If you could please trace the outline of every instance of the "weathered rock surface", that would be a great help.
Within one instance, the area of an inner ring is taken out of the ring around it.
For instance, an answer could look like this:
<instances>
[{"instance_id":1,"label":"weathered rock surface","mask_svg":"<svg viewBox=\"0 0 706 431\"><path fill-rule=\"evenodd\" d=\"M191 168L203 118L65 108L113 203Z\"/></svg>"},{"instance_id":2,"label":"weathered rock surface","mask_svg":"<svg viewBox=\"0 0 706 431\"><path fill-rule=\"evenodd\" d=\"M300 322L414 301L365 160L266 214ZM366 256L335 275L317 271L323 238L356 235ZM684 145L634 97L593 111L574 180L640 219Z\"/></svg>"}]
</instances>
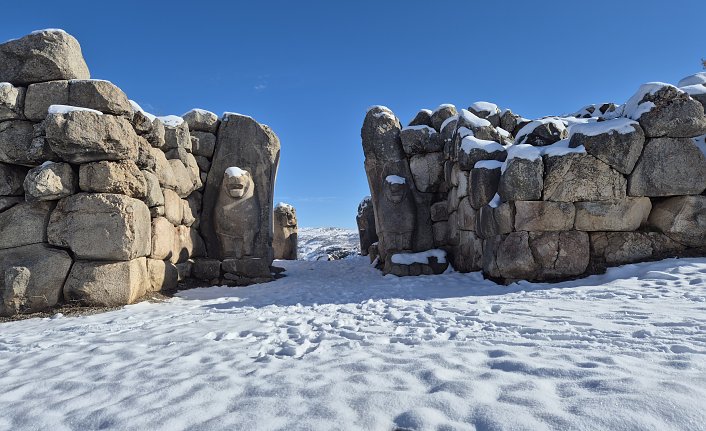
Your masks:
<instances>
[{"instance_id":1,"label":"weathered rock surface","mask_svg":"<svg viewBox=\"0 0 706 431\"><path fill-rule=\"evenodd\" d=\"M543 200L571 202L621 199L626 196L626 180L620 173L596 158L588 154L573 153L561 156L545 157L545 170Z\"/></svg>"},{"instance_id":2,"label":"weathered rock surface","mask_svg":"<svg viewBox=\"0 0 706 431\"><path fill-rule=\"evenodd\" d=\"M530 160L521 158L513 158L507 162L505 170L502 174L498 186L498 193L504 201L525 200L538 200L542 198L542 190L546 185L543 180L544 166L541 159Z\"/></svg>"},{"instance_id":3,"label":"weathered rock surface","mask_svg":"<svg viewBox=\"0 0 706 431\"><path fill-rule=\"evenodd\" d=\"M638 122L622 118L602 122L575 126L572 132L570 140L570 147L574 148L583 145L587 153L597 158L616 170L627 175L631 173L641 154L645 143L645 135ZM598 128L611 128L609 132L597 133ZM628 128L633 131L620 130Z\"/></svg>"},{"instance_id":4,"label":"weathered rock surface","mask_svg":"<svg viewBox=\"0 0 706 431\"><path fill-rule=\"evenodd\" d=\"M164 205L164 195L160 186L159 180L155 174L151 172L143 170L141 172L145 180L145 189L146 191L144 201L147 206L151 208Z\"/></svg>"},{"instance_id":5,"label":"weathered rock surface","mask_svg":"<svg viewBox=\"0 0 706 431\"><path fill-rule=\"evenodd\" d=\"M702 247L706 246L706 196L677 196L665 200L655 204L649 217L649 224L658 229L672 239L682 244L693 247Z\"/></svg>"},{"instance_id":6,"label":"weathered rock surface","mask_svg":"<svg viewBox=\"0 0 706 431\"><path fill-rule=\"evenodd\" d=\"M180 225L183 218L183 206L181 202L181 198L174 191L167 189L163 189L164 202L165 212L165 217L175 226Z\"/></svg>"},{"instance_id":7,"label":"weathered rock surface","mask_svg":"<svg viewBox=\"0 0 706 431\"><path fill-rule=\"evenodd\" d=\"M122 117L107 115L101 115L92 111L79 110L61 114L50 114L46 120L46 136L52 150L64 160L73 163L85 163L95 161L101 161L136 160L138 147L137 136L129 121Z\"/></svg>"},{"instance_id":8,"label":"weathered rock surface","mask_svg":"<svg viewBox=\"0 0 706 431\"><path fill-rule=\"evenodd\" d=\"M297 260L297 250L298 230L296 213L295 208L290 205L279 203L274 210L274 226L273 247L275 259L292 260Z\"/></svg>"},{"instance_id":9,"label":"weathered rock surface","mask_svg":"<svg viewBox=\"0 0 706 431\"><path fill-rule=\"evenodd\" d=\"M22 87L16 87L9 83L5 82L0 82L0 121L3 121L17 119L24 119L24 104L26 92L26 89Z\"/></svg>"},{"instance_id":10,"label":"weathered rock surface","mask_svg":"<svg viewBox=\"0 0 706 431\"><path fill-rule=\"evenodd\" d=\"M665 86L654 92L647 92L641 99L640 103L652 103L653 105L648 111L644 112L637 118L648 137L664 137L683 138L699 136L706 133L706 119L703 106L697 101L693 99L686 93L672 86Z\"/></svg>"},{"instance_id":11,"label":"weathered rock surface","mask_svg":"<svg viewBox=\"0 0 706 431\"><path fill-rule=\"evenodd\" d=\"M417 113L413 119L408 125L408 127L419 126L424 126L433 127L432 118L432 111L427 109L422 109Z\"/></svg>"},{"instance_id":12,"label":"weathered rock surface","mask_svg":"<svg viewBox=\"0 0 706 431\"><path fill-rule=\"evenodd\" d=\"M472 231L465 230L459 232L459 245L452 247L452 263L455 270L461 272L470 272L477 271L482 269L482 261L483 241Z\"/></svg>"},{"instance_id":13,"label":"weathered rock surface","mask_svg":"<svg viewBox=\"0 0 706 431\"><path fill-rule=\"evenodd\" d=\"M192 276L197 279L205 281L210 281L216 279L220 277L221 267L221 260L204 258L194 259L194 264L192 270Z\"/></svg>"},{"instance_id":14,"label":"weathered rock surface","mask_svg":"<svg viewBox=\"0 0 706 431\"><path fill-rule=\"evenodd\" d=\"M132 112L132 108L125 93L119 88L111 82L103 80L71 80L69 84L68 104L72 106L82 107L97 110L106 114L130 116Z\"/></svg>"},{"instance_id":15,"label":"weathered rock surface","mask_svg":"<svg viewBox=\"0 0 706 431\"><path fill-rule=\"evenodd\" d=\"M586 271L590 260L590 245L588 233L573 231L564 232L536 232L530 233L530 248L537 266L537 273L536 278L540 280L547 280L563 278L581 275Z\"/></svg>"},{"instance_id":16,"label":"weathered rock surface","mask_svg":"<svg viewBox=\"0 0 706 431\"><path fill-rule=\"evenodd\" d=\"M23 187L25 191L26 201L32 201L37 200L41 201L56 200L63 198L76 193L78 189L78 177L72 167L66 163L50 163L31 169L25 177Z\"/></svg>"},{"instance_id":17,"label":"weathered rock surface","mask_svg":"<svg viewBox=\"0 0 706 431\"><path fill-rule=\"evenodd\" d=\"M444 181L443 163L444 159L443 153L439 152L434 153L420 154L410 157L410 168L414 181L415 185L420 192L425 193L430 193L437 192L440 186Z\"/></svg>"},{"instance_id":18,"label":"weathered rock surface","mask_svg":"<svg viewBox=\"0 0 706 431\"><path fill-rule=\"evenodd\" d=\"M25 201L24 197L18 196L0 196L0 213L12 207L17 204Z\"/></svg>"},{"instance_id":19,"label":"weathered rock surface","mask_svg":"<svg viewBox=\"0 0 706 431\"><path fill-rule=\"evenodd\" d=\"M163 260L170 259L175 248L176 232L174 225L170 221L163 217L157 217L152 219L151 228L151 252L149 258Z\"/></svg>"},{"instance_id":20,"label":"weathered rock surface","mask_svg":"<svg viewBox=\"0 0 706 431\"><path fill-rule=\"evenodd\" d=\"M628 180L628 195L633 196L647 196L654 197L699 194L706 190L706 157L690 139L658 138L648 141L638 162Z\"/></svg>"},{"instance_id":21,"label":"weathered rock surface","mask_svg":"<svg viewBox=\"0 0 706 431\"><path fill-rule=\"evenodd\" d=\"M571 230L574 225L575 211L574 203L566 202L534 201L514 201L515 217L514 222L515 230L520 231L564 231Z\"/></svg>"},{"instance_id":22,"label":"weathered rock surface","mask_svg":"<svg viewBox=\"0 0 706 431\"><path fill-rule=\"evenodd\" d=\"M27 89L24 112L26 118L35 121L42 121L48 116L48 108L52 105L69 105L69 82L64 80L56 81L43 82L30 85Z\"/></svg>"},{"instance_id":23,"label":"weathered rock surface","mask_svg":"<svg viewBox=\"0 0 706 431\"><path fill-rule=\"evenodd\" d=\"M535 146L544 146L552 144L568 137L568 131L561 120L554 118L548 118L533 121L525 125L517 134L517 144L527 144Z\"/></svg>"},{"instance_id":24,"label":"weathered rock surface","mask_svg":"<svg viewBox=\"0 0 706 431\"><path fill-rule=\"evenodd\" d=\"M111 262L75 261L64 286L64 299L70 303L75 302L83 305L109 307L130 304L135 302L149 290L151 290L150 279L147 269L147 262L145 256L127 261Z\"/></svg>"},{"instance_id":25,"label":"weathered rock surface","mask_svg":"<svg viewBox=\"0 0 706 431\"><path fill-rule=\"evenodd\" d=\"M631 198L592 202L575 202L576 212L575 229L582 231L633 231L638 229L646 222L651 210L652 206L649 198L643 197Z\"/></svg>"},{"instance_id":26,"label":"weathered rock surface","mask_svg":"<svg viewBox=\"0 0 706 431\"><path fill-rule=\"evenodd\" d=\"M190 133L191 137L194 137L198 140L192 143L192 153L196 156L202 156L211 159L213 155L215 149L216 141L216 135L210 133L198 131L191 131Z\"/></svg>"},{"instance_id":27,"label":"weathered rock surface","mask_svg":"<svg viewBox=\"0 0 706 431\"><path fill-rule=\"evenodd\" d=\"M408 127L401 130L400 135L401 142L404 150L407 155L411 155L443 151L444 143L439 134L432 128L428 126L415 126L413 127Z\"/></svg>"},{"instance_id":28,"label":"weathered rock surface","mask_svg":"<svg viewBox=\"0 0 706 431\"><path fill-rule=\"evenodd\" d=\"M446 104L448 105L442 105L433 112L431 116L431 120L433 128L438 132L441 132L441 127L444 122L449 118L454 116L458 114L458 112L454 106Z\"/></svg>"},{"instance_id":29,"label":"weathered rock surface","mask_svg":"<svg viewBox=\"0 0 706 431\"><path fill-rule=\"evenodd\" d=\"M478 236L484 239L490 238L494 236L507 234L513 231L514 227L514 222L515 212L513 204L506 202L495 208L488 206L484 206L479 211L476 220L476 232Z\"/></svg>"},{"instance_id":30,"label":"weathered rock surface","mask_svg":"<svg viewBox=\"0 0 706 431\"><path fill-rule=\"evenodd\" d=\"M162 151L156 148L152 148L151 153L155 161L155 173L162 188L166 189L175 190L177 187L177 181L174 172L165 155Z\"/></svg>"},{"instance_id":31,"label":"weathered rock surface","mask_svg":"<svg viewBox=\"0 0 706 431\"><path fill-rule=\"evenodd\" d=\"M0 62L3 66L0 70L0 82L9 82L15 85L23 85L44 81L68 79L88 79L90 75L82 55L80 46L77 40L65 32L56 30L45 30L0 44Z\"/></svg>"},{"instance_id":32,"label":"weathered rock surface","mask_svg":"<svg viewBox=\"0 0 706 431\"><path fill-rule=\"evenodd\" d=\"M0 162L29 166L33 166L41 163L44 161L32 156L32 151L31 151L33 140L34 127L32 123L28 121L14 120L0 122Z\"/></svg>"},{"instance_id":33,"label":"weathered rock surface","mask_svg":"<svg viewBox=\"0 0 706 431\"><path fill-rule=\"evenodd\" d=\"M444 221L448 220L448 211L446 202L443 201L432 204L431 209L431 219L433 222ZM371 202L369 212L372 212L372 204ZM359 214L360 212L360 206L359 208ZM372 220L374 224L374 219L372 219Z\"/></svg>"},{"instance_id":34,"label":"weathered rock surface","mask_svg":"<svg viewBox=\"0 0 706 431\"><path fill-rule=\"evenodd\" d=\"M0 251L0 316L9 316L20 313L42 311L57 305L61 296L64 282L72 264L72 260L67 252L49 247L44 244L33 244Z\"/></svg>"},{"instance_id":35,"label":"weathered rock surface","mask_svg":"<svg viewBox=\"0 0 706 431\"><path fill-rule=\"evenodd\" d=\"M468 195L470 205L475 209L479 209L490 202L498 191L501 177L501 169L499 167L494 169L478 168L474 168L469 172ZM523 170L519 166L515 168L518 172Z\"/></svg>"},{"instance_id":36,"label":"weathered rock surface","mask_svg":"<svg viewBox=\"0 0 706 431\"><path fill-rule=\"evenodd\" d=\"M220 123L217 115L211 112L200 109L194 109L181 116L187 124L190 131L196 131L207 132L215 134Z\"/></svg>"},{"instance_id":37,"label":"weathered rock surface","mask_svg":"<svg viewBox=\"0 0 706 431\"><path fill-rule=\"evenodd\" d=\"M164 149L167 150L179 148L191 150L191 142L188 123L183 122L177 126L165 126L165 144Z\"/></svg>"},{"instance_id":38,"label":"weathered rock surface","mask_svg":"<svg viewBox=\"0 0 706 431\"><path fill-rule=\"evenodd\" d=\"M107 260L130 260L150 254L151 221L149 209L142 201L122 195L98 193L80 193L61 200L51 215L47 231L49 244L69 248L80 259Z\"/></svg>"},{"instance_id":39,"label":"weathered rock surface","mask_svg":"<svg viewBox=\"0 0 706 431\"><path fill-rule=\"evenodd\" d=\"M24 194L23 184L25 176L27 175L28 169L20 166L0 163L0 196L18 196Z\"/></svg>"},{"instance_id":40,"label":"weathered rock surface","mask_svg":"<svg viewBox=\"0 0 706 431\"><path fill-rule=\"evenodd\" d=\"M125 160L116 162L106 161L102 161L84 164L80 166L79 175L79 186L81 190L86 192L109 193L121 194L140 199L143 199L146 195L146 181L142 173L134 162L130 160Z\"/></svg>"},{"instance_id":41,"label":"weathered rock surface","mask_svg":"<svg viewBox=\"0 0 706 431\"><path fill-rule=\"evenodd\" d=\"M190 172L181 160L177 159L167 160L176 180L176 186L174 190L178 195L179 197L183 198L187 197L190 193L196 189L194 186Z\"/></svg>"},{"instance_id":42,"label":"weathered rock surface","mask_svg":"<svg viewBox=\"0 0 706 431\"><path fill-rule=\"evenodd\" d=\"M47 234L47 225L49 221L50 215L54 207L54 202L28 202L15 205L0 214L0 249L12 248L30 244L46 242Z\"/></svg>"},{"instance_id":43,"label":"weathered rock surface","mask_svg":"<svg viewBox=\"0 0 706 431\"><path fill-rule=\"evenodd\" d=\"M469 197L464 197L459 203L457 212L457 216L455 219L458 230L469 231L476 231L476 226L478 214L478 211L472 207Z\"/></svg>"},{"instance_id":44,"label":"weathered rock surface","mask_svg":"<svg viewBox=\"0 0 706 431\"><path fill-rule=\"evenodd\" d=\"M172 262L148 258L146 261L147 265L147 272L149 279L149 291L156 292L169 291L173 291L177 289L178 281L178 272L177 268Z\"/></svg>"}]
</instances>

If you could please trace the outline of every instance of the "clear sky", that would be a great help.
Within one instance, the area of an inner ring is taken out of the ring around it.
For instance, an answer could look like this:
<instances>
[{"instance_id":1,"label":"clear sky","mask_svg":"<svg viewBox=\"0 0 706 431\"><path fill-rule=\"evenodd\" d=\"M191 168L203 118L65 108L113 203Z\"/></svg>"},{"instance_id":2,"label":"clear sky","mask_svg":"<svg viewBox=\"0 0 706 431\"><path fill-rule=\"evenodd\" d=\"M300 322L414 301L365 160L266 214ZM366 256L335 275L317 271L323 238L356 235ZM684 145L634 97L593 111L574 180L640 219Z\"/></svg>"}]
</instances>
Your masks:
<instances>
[{"instance_id":1,"label":"clear sky","mask_svg":"<svg viewBox=\"0 0 706 431\"><path fill-rule=\"evenodd\" d=\"M354 227L357 204L368 192L359 132L367 106L385 104L406 124L420 108L433 108L445 102L465 107L478 100L491 101L528 118L572 112L589 103L624 102L643 82L654 81L675 82L684 76L701 70L700 59L706 56L706 1L602 1L340 1L112 1L4 1L0 41L18 37L40 28L62 28L78 38L93 77L112 81L147 110L158 115L181 114L194 107L247 114L275 129L283 145L275 199L295 205L301 226Z\"/></svg>"}]
</instances>

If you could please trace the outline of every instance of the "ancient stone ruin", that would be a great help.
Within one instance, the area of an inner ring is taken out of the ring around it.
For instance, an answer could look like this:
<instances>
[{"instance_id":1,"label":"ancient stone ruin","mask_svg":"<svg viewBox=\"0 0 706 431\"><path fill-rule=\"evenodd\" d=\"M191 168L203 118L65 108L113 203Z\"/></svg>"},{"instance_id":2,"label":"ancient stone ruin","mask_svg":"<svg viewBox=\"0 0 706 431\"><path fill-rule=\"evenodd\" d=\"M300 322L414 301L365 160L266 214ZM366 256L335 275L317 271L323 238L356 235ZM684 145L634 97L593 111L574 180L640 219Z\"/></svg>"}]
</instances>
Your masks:
<instances>
[{"instance_id":1,"label":"ancient stone ruin","mask_svg":"<svg viewBox=\"0 0 706 431\"><path fill-rule=\"evenodd\" d=\"M297 260L298 230L296 212L294 207L285 203L279 203L274 210L274 232L273 243L274 258L281 260Z\"/></svg>"},{"instance_id":2,"label":"ancient stone ruin","mask_svg":"<svg viewBox=\"0 0 706 431\"><path fill-rule=\"evenodd\" d=\"M132 303L148 293L175 289L178 281L191 278L217 283L237 285L272 280L273 194L281 144L271 129L244 115L226 113L221 117L198 108L180 116L157 117L145 112L109 81L91 79L77 40L61 30L43 30L0 45L0 237L0 316L44 310L63 302L97 306L114 306Z\"/></svg>"},{"instance_id":3,"label":"ancient stone ruin","mask_svg":"<svg viewBox=\"0 0 706 431\"><path fill-rule=\"evenodd\" d=\"M644 84L624 105L607 104L587 106L575 114L529 120L487 102L479 102L459 111L452 105L443 105L434 110L421 110L405 128L389 108L377 106L368 110L361 133L378 241L372 248L383 272L401 275L441 272L449 261L455 270L466 272L482 270L487 277L506 282L517 280L553 280L587 275L611 266L672 256L703 254L706 243L706 142L706 74L702 73L683 79L677 86L661 83ZM361 246L370 244L366 231L361 230Z\"/></svg>"}]
</instances>

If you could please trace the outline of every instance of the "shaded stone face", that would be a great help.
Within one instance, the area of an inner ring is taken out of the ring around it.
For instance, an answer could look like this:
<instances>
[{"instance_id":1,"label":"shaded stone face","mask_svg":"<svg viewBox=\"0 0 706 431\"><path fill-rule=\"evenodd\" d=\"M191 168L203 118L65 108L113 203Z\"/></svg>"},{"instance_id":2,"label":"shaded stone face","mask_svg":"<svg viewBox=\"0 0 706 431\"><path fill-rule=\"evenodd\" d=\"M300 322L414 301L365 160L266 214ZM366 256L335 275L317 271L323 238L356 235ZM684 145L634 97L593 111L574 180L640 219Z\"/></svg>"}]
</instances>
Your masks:
<instances>
[{"instance_id":1,"label":"shaded stone face","mask_svg":"<svg viewBox=\"0 0 706 431\"><path fill-rule=\"evenodd\" d=\"M253 255L255 251L255 238L261 228L259 217L260 213L260 206L254 194L254 184L250 173L242 170L240 175L232 175L226 170L222 182L219 195L215 205L214 220L214 226L222 256L229 258L240 258Z\"/></svg>"},{"instance_id":2,"label":"shaded stone face","mask_svg":"<svg viewBox=\"0 0 706 431\"><path fill-rule=\"evenodd\" d=\"M226 174L224 177L224 186L229 196L235 199L239 199L244 197L249 192L252 187L252 178L249 172L246 172L246 174L241 176L230 176Z\"/></svg>"},{"instance_id":3,"label":"shaded stone face","mask_svg":"<svg viewBox=\"0 0 706 431\"><path fill-rule=\"evenodd\" d=\"M383 190L385 198L390 202L394 204L399 204L404 200L407 195L409 188L406 183L402 184L395 183L391 183L387 181L384 181L383 186Z\"/></svg>"}]
</instances>

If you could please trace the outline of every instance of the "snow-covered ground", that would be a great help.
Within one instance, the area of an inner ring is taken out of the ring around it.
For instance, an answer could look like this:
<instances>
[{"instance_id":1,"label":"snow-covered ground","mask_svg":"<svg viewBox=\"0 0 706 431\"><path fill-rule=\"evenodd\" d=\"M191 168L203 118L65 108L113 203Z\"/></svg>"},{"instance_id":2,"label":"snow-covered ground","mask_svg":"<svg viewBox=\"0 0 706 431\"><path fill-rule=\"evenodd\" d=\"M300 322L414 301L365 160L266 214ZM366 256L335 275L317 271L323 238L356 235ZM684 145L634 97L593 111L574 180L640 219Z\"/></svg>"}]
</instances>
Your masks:
<instances>
[{"instance_id":1,"label":"snow-covered ground","mask_svg":"<svg viewBox=\"0 0 706 431\"><path fill-rule=\"evenodd\" d=\"M521 283L505 287L482 280L478 273L402 278L382 275L368 265L365 257L340 260L280 262L288 276L268 284L237 288L214 287L187 291L163 303L142 303L99 315L18 321L0 324L0 429L244 430L705 430L706 422L706 259L670 260L611 269L607 274L558 284Z\"/></svg>"},{"instance_id":2,"label":"snow-covered ground","mask_svg":"<svg viewBox=\"0 0 706 431\"><path fill-rule=\"evenodd\" d=\"M331 227L317 228L311 228L303 227L298 229L298 260L332 260L358 254L360 250L359 241L359 235L357 231L348 229Z\"/></svg>"}]
</instances>

